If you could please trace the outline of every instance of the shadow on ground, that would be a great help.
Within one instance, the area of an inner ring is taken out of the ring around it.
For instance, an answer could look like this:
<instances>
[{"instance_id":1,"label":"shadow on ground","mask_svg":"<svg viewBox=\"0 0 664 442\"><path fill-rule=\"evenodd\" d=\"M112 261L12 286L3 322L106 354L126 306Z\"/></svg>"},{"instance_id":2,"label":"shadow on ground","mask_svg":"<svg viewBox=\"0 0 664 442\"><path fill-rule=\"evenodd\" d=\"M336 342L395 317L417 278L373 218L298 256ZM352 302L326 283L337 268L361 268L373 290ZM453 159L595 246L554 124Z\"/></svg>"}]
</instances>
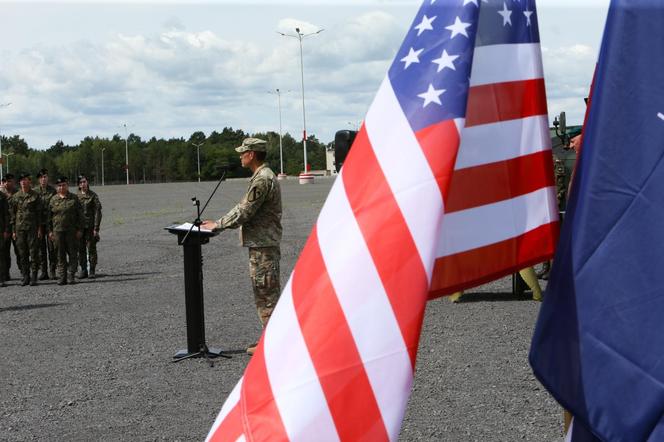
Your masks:
<instances>
[{"instance_id":1,"label":"shadow on ground","mask_svg":"<svg viewBox=\"0 0 664 442\"><path fill-rule=\"evenodd\" d=\"M23 311L43 308L47 308L54 307L62 305L68 305L65 303L46 303L42 304L38 304L22 305L0 308L0 313L10 311Z\"/></svg>"},{"instance_id":2,"label":"shadow on ground","mask_svg":"<svg viewBox=\"0 0 664 442\"><path fill-rule=\"evenodd\" d=\"M487 292L480 292L476 293L470 292L472 293L465 293L459 299L457 303L486 302L515 301L532 301L532 293L527 293L522 295L518 295L511 293Z\"/></svg>"}]
</instances>

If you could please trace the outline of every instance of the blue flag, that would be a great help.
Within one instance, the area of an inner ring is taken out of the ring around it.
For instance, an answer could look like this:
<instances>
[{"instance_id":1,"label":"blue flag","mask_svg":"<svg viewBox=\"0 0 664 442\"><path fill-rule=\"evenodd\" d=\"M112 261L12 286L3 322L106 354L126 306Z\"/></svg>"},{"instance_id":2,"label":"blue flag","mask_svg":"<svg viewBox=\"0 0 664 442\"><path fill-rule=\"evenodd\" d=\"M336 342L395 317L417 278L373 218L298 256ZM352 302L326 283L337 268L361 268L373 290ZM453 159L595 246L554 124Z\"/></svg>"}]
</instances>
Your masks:
<instances>
[{"instance_id":1,"label":"blue flag","mask_svg":"<svg viewBox=\"0 0 664 442\"><path fill-rule=\"evenodd\" d=\"M653 0L613 0L610 6L596 73L595 84L580 157L550 281L540 313L531 347L530 362L538 379L564 407L571 411L576 420L603 440L638 441L664 441L664 2Z\"/></svg>"}]
</instances>

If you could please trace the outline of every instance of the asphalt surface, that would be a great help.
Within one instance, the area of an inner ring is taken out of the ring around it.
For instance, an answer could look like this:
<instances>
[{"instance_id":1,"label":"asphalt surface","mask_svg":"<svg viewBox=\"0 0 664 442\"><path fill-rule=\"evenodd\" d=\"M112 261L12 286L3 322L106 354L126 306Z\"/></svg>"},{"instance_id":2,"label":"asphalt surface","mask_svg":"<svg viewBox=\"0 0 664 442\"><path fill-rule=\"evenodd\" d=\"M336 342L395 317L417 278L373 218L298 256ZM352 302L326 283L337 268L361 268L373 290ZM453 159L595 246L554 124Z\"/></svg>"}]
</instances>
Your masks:
<instances>
[{"instance_id":1,"label":"asphalt surface","mask_svg":"<svg viewBox=\"0 0 664 442\"><path fill-rule=\"evenodd\" d=\"M186 347L182 249L163 227L195 218L194 195L204 203L216 182L96 187L104 208L99 249L98 279L61 287L51 280L34 287L20 287L15 266L9 286L0 290L0 440L17 441L31 440L78 441L98 440L165 441L203 440L226 397L240 377L249 359L243 349L259 337L260 330L247 273L247 252L239 246L236 232L225 232L203 247L206 335L208 346L227 349L233 358L216 360L212 368L204 358L171 363L175 352ZM506 278L469 291L458 305L444 298L429 302L418 356L416 378L399 440L409 441L549 441L562 439L562 410L534 378L526 358L539 303L511 296L511 280ZM317 178L313 185L301 186L293 178L282 183L284 206L282 256L282 282L287 279L331 185L332 178ZM240 198L246 186L246 179L224 182L202 218L218 218Z\"/></svg>"}]
</instances>

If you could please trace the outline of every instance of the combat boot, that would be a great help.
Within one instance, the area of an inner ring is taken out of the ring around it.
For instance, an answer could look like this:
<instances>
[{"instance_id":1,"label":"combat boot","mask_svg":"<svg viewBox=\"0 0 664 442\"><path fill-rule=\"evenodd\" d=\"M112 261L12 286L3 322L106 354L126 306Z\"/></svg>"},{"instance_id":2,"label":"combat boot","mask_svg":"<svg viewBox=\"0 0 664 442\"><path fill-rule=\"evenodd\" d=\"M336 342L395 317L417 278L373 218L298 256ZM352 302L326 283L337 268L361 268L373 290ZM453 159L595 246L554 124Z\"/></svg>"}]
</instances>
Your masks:
<instances>
[{"instance_id":1,"label":"combat boot","mask_svg":"<svg viewBox=\"0 0 664 442\"><path fill-rule=\"evenodd\" d=\"M30 286L35 286L38 284L37 281L37 272L35 271L31 273Z\"/></svg>"},{"instance_id":2,"label":"combat boot","mask_svg":"<svg viewBox=\"0 0 664 442\"><path fill-rule=\"evenodd\" d=\"M43 281L44 280L48 280L49 278L48 273L46 272L42 272L39 277L38 279Z\"/></svg>"},{"instance_id":3,"label":"combat boot","mask_svg":"<svg viewBox=\"0 0 664 442\"><path fill-rule=\"evenodd\" d=\"M88 277L91 279L95 279L96 277L95 270L95 266L91 265Z\"/></svg>"},{"instance_id":4,"label":"combat boot","mask_svg":"<svg viewBox=\"0 0 664 442\"><path fill-rule=\"evenodd\" d=\"M88 273L87 269L82 267L80 271L77 276L79 280L80 279L84 279L88 277Z\"/></svg>"},{"instance_id":5,"label":"combat boot","mask_svg":"<svg viewBox=\"0 0 664 442\"><path fill-rule=\"evenodd\" d=\"M66 275L63 275L63 276L59 278L58 285L65 285L67 284L67 280Z\"/></svg>"},{"instance_id":6,"label":"combat boot","mask_svg":"<svg viewBox=\"0 0 664 442\"><path fill-rule=\"evenodd\" d=\"M456 292L449 296L449 300L453 303L458 303L461 301L461 297L462 297L464 293L463 291L458 291L460 292Z\"/></svg>"},{"instance_id":7,"label":"combat boot","mask_svg":"<svg viewBox=\"0 0 664 442\"><path fill-rule=\"evenodd\" d=\"M26 286L30 284L30 275L27 273L23 273L22 281L21 286Z\"/></svg>"},{"instance_id":8,"label":"combat boot","mask_svg":"<svg viewBox=\"0 0 664 442\"><path fill-rule=\"evenodd\" d=\"M248 347L247 346L246 353L249 355L253 355L255 352L258 345L258 343L255 343Z\"/></svg>"},{"instance_id":9,"label":"combat boot","mask_svg":"<svg viewBox=\"0 0 664 442\"><path fill-rule=\"evenodd\" d=\"M70 284L76 284L75 275L75 273L74 272L70 272L68 277L67 279L67 283Z\"/></svg>"}]
</instances>

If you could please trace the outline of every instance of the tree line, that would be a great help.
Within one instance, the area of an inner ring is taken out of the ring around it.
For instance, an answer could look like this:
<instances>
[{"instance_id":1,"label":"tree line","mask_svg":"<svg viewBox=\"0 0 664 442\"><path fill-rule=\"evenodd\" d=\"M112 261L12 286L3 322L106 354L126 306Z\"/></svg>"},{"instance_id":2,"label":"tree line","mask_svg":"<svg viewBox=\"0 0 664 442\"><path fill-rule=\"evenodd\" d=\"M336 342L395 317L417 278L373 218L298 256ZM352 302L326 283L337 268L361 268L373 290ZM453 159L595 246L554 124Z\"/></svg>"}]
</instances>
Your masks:
<instances>
[{"instance_id":1,"label":"tree line","mask_svg":"<svg viewBox=\"0 0 664 442\"><path fill-rule=\"evenodd\" d=\"M250 175L249 171L241 168L239 157L234 148L240 145L243 139L250 136L267 140L268 161L276 174L280 172L279 134L274 132L249 134L226 126L221 132L213 131L208 135L200 131L193 133L187 138L158 139L154 137L146 141L131 133L126 140L129 159L129 177L131 183L155 183L179 181L193 181L198 179L197 145L200 145L200 164L201 180L217 180L220 176L222 169L227 169L227 177L245 177ZM59 141L46 150L38 150L29 147L25 140L18 135L2 136L1 143L4 174L8 170L15 175L25 172L35 175L42 168L48 169L50 177L67 176L72 182L78 175L85 174L93 185L102 184L102 156L103 160L103 179L106 184L126 183L126 162L125 139L116 134L112 138L86 137L79 144L71 146ZM288 133L283 136L283 161L284 173L295 176L304 170L302 141L297 141ZM325 169L326 161L325 149L332 147L332 143L322 144L311 134L307 139L307 159L312 170Z\"/></svg>"}]
</instances>

